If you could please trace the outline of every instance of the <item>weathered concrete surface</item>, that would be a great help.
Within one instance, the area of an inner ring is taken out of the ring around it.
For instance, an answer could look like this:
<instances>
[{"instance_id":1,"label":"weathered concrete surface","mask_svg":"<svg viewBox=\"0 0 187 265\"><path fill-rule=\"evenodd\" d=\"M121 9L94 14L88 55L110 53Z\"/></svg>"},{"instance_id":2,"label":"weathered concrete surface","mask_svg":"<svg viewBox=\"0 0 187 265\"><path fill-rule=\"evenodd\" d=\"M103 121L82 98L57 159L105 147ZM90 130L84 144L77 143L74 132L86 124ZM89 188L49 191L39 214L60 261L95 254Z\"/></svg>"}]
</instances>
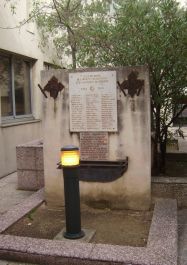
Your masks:
<instances>
[{"instance_id":1,"label":"weathered concrete surface","mask_svg":"<svg viewBox=\"0 0 187 265\"><path fill-rule=\"evenodd\" d=\"M160 178L155 178L151 188L152 190L152 199L154 202L154 198L171 198L176 199L179 207L187 207L187 179L180 178L174 179L176 178L162 178L158 177Z\"/></svg>"},{"instance_id":2,"label":"weathered concrete surface","mask_svg":"<svg viewBox=\"0 0 187 265\"><path fill-rule=\"evenodd\" d=\"M16 172L4 178L0 179L0 216L5 213L11 208L17 205L22 202L28 197L34 193L30 191L25 191L17 190L17 174Z\"/></svg>"},{"instance_id":3,"label":"weathered concrete surface","mask_svg":"<svg viewBox=\"0 0 187 265\"><path fill-rule=\"evenodd\" d=\"M40 140L36 140L31 142L16 146L17 167L18 183L18 188L24 190L36 190L41 189L44 185L44 175L43 154L43 142Z\"/></svg>"},{"instance_id":4,"label":"weathered concrete surface","mask_svg":"<svg viewBox=\"0 0 187 265\"><path fill-rule=\"evenodd\" d=\"M0 218L1 220L1 216L5 216L8 211L13 208L18 207L19 204L23 202L26 198L30 197L33 193L34 192L28 191L23 191L17 190L17 173L15 172L4 178L0 179ZM30 265L25 263L24 264L19 262L17 263L9 261L1 260L0 261L0 265L20 265L18 264L26 265ZM12 218L15 218L14 214L13 216L11 215ZM6 225L8 224L6 221Z\"/></svg>"},{"instance_id":5,"label":"weathered concrete surface","mask_svg":"<svg viewBox=\"0 0 187 265\"><path fill-rule=\"evenodd\" d=\"M32 209L36 207L43 202L43 190L41 190L36 193L32 195L26 200L20 204L16 205L8 211L2 215L0 217L0 233L1 233L7 229L10 226L25 215L26 214Z\"/></svg>"},{"instance_id":6,"label":"weathered concrete surface","mask_svg":"<svg viewBox=\"0 0 187 265\"><path fill-rule=\"evenodd\" d=\"M36 265L34 264L29 263L15 262L4 260L0 260L0 265Z\"/></svg>"},{"instance_id":7,"label":"weathered concrete surface","mask_svg":"<svg viewBox=\"0 0 187 265\"><path fill-rule=\"evenodd\" d=\"M43 148L44 158L44 167L45 189L45 197L47 201L49 207L61 208L64 204L63 178L61 171L57 169L57 164L60 160L60 150L62 146L62 140L67 143L73 143L72 138L69 133L65 133L65 129L69 125L68 106L68 96L66 90L59 94L56 100L50 97L44 99L43 106L43 138L44 144ZM49 79L55 74L55 76L66 88L68 84L68 77L66 71L56 70L55 72L51 71L47 72L42 72L42 88L46 85Z\"/></svg>"},{"instance_id":8,"label":"weathered concrete surface","mask_svg":"<svg viewBox=\"0 0 187 265\"><path fill-rule=\"evenodd\" d=\"M80 188L81 198L86 201L109 201L112 208L122 208L144 210L149 208L151 199L151 169L150 116L150 97L148 71L147 67L142 66L132 68L128 67L113 69L100 69L103 70L116 70L117 74L117 80L121 83L127 79L132 70L139 72L138 79L144 80L144 89L140 92L139 96L135 95L133 98L124 95L116 83L117 92L118 118L118 132L114 133L109 133L109 160L115 160L124 159L127 155L129 159L129 164L128 169L124 175L116 181L105 183L80 182ZM72 144L79 146L79 133L70 133L68 77L68 72L63 70L42 71L42 86L44 87L53 75L65 86L65 89L60 93L55 101L53 98L44 98L43 107L44 117L43 121L44 127L44 163L45 189L46 199L49 207L62 207L64 203L63 200L63 186L62 171L56 169L56 164L60 159L60 148L65 145ZM77 70L80 71L100 71L97 69Z\"/></svg>"},{"instance_id":9,"label":"weathered concrete surface","mask_svg":"<svg viewBox=\"0 0 187 265\"><path fill-rule=\"evenodd\" d=\"M165 258L169 261L170 259L171 264L177 264L177 259L178 255L177 248L178 238L177 207L177 202L176 200L168 199L160 199L159 201L158 199L154 209L154 213L152 221L148 240L147 247L153 249L158 254L160 258Z\"/></svg>"},{"instance_id":10,"label":"weathered concrete surface","mask_svg":"<svg viewBox=\"0 0 187 265\"><path fill-rule=\"evenodd\" d=\"M178 265L187 265L187 209L179 209L178 214L178 234L179 238L178 245L178 257L179 255L178 261Z\"/></svg>"}]
</instances>

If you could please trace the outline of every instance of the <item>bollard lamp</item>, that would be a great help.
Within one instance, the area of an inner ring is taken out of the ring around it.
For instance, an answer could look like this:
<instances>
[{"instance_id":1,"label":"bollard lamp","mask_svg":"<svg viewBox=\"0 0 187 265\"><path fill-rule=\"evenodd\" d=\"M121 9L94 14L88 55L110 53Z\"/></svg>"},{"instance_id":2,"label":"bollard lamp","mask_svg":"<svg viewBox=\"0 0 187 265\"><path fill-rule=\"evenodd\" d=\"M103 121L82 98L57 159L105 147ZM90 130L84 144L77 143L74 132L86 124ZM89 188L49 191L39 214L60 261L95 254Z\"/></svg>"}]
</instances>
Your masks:
<instances>
[{"instance_id":1,"label":"bollard lamp","mask_svg":"<svg viewBox=\"0 0 187 265\"><path fill-rule=\"evenodd\" d=\"M61 165L64 167L78 166L80 162L80 157L79 148L75 146L71 145L67 145L69 146L64 146L66 147L61 148Z\"/></svg>"},{"instance_id":2,"label":"bollard lamp","mask_svg":"<svg viewBox=\"0 0 187 265\"><path fill-rule=\"evenodd\" d=\"M84 236L84 231L81 230L81 226L80 203L79 180L78 171L80 162L80 158L79 149L78 147L71 145L69 145L62 148L61 149L61 163L63 171L64 185L65 208L66 222L66 230L63 234L65 238L72 239L78 239Z\"/></svg>"}]
</instances>

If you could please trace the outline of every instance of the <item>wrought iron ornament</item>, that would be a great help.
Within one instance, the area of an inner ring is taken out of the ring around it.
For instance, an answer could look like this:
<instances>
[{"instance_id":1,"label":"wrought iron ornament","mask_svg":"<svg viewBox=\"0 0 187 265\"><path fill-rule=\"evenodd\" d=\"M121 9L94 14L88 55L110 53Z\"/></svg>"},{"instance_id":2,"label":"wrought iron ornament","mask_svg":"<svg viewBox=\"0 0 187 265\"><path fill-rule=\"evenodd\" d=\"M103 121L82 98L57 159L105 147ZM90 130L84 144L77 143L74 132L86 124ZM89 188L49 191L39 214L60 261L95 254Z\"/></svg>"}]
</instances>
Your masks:
<instances>
[{"instance_id":1,"label":"wrought iron ornament","mask_svg":"<svg viewBox=\"0 0 187 265\"><path fill-rule=\"evenodd\" d=\"M118 80L118 84L120 88L124 95L125 96L127 96L126 92L124 91L126 90L128 91L128 95L132 98L136 95L139 96L141 91L144 87L144 80L141 80L137 79L139 74L137 71L133 71L128 75L128 79L123 81L120 85L119 81Z\"/></svg>"},{"instance_id":2,"label":"wrought iron ornament","mask_svg":"<svg viewBox=\"0 0 187 265\"><path fill-rule=\"evenodd\" d=\"M52 76L52 77L45 86L43 90L42 87L38 84L39 87L44 96L47 98L47 96L45 92L46 91L50 93L50 97L53 97L55 100L57 97L59 92L63 90L65 86L61 83L58 80L55 76Z\"/></svg>"}]
</instances>

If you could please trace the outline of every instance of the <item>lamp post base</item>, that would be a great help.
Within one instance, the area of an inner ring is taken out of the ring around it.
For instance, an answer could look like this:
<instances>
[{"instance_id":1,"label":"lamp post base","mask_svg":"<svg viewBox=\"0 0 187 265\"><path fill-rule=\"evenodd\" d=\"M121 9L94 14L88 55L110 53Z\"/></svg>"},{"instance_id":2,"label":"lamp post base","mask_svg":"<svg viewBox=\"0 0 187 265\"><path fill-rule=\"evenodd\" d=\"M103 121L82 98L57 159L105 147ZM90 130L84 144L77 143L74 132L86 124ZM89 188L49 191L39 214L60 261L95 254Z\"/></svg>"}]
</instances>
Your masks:
<instances>
[{"instance_id":1,"label":"lamp post base","mask_svg":"<svg viewBox=\"0 0 187 265\"><path fill-rule=\"evenodd\" d=\"M65 238L70 239L78 239L84 237L85 235L84 231L81 230L79 233L72 234L67 232L64 232L63 235Z\"/></svg>"}]
</instances>

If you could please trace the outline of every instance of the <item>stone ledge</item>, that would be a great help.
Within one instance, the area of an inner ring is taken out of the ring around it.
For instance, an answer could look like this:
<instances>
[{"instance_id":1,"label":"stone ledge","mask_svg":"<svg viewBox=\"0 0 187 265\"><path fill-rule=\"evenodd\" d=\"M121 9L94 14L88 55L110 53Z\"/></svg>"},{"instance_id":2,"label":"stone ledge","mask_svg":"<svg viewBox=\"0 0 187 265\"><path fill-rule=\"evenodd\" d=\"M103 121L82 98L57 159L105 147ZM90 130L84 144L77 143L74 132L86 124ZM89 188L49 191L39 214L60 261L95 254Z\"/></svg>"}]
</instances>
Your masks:
<instances>
[{"instance_id":1,"label":"stone ledge","mask_svg":"<svg viewBox=\"0 0 187 265\"><path fill-rule=\"evenodd\" d=\"M32 195L22 203L17 205L7 212L0 217L0 233L1 233L7 229L10 226L23 217L23 216L42 203L44 199L43 198L43 189L40 190Z\"/></svg>"},{"instance_id":2,"label":"stone ledge","mask_svg":"<svg viewBox=\"0 0 187 265\"><path fill-rule=\"evenodd\" d=\"M32 123L38 123L42 121L39 119L35 119L31 118L33 119L29 119L15 120L17 119L13 120L8 120L5 122L1 124L0 125L1 128L5 128L15 126L22 125L26 125Z\"/></svg>"},{"instance_id":3,"label":"stone ledge","mask_svg":"<svg viewBox=\"0 0 187 265\"><path fill-rule=\"evenodd\" d=\"M54 240L40 239L7 235L0 234L0 258L5 259L35 263L46 264L76 264L85 265L92 264L103 265L108 264L141 265L177 265L177 205L175 200L169 199L159 199L156 203L149 235L147 247L133 247L101 244L97 244L73 242L66 242ZM4 216L0 222L0 231L2 232L22 216L42 202L42 192L41 190L27 199L24 203L17 206L6 214Z\"/></svg>"},{"instance_id":4,"label":"stone ledge","mask_svg":"<svg viewBox=\"0 0 187 265\"><path fill-rule=\"evenodd\" d=\"M174 183L181 184L187 184L187 178L185 177L171 177L167 176L161 177L163 176L155 177L157 176L153 177L152 178L152 183L165 183L170 184Z\"/></svg>"},{"instance_id":5,"label":"stone ledge","mask_svg":"<svg viewBox=\"0 0 187 265\"><path fill-rule=\"evenodd\" d=\"M44 171L42 170L19 170L18 168L17 173L18 177L17 188L20 190L36 191L44 187Z\"/></svg>"},{"instance_id":6,"label":"stone ledge","mask_svg":"<svg viewBox=\"0 0 187 265\"><path fill-rule=\"evenodd\" d=\"M155 251L160 255L158 256L168 260L171 264L177 264L177 258L178 254L177 249L178 229L177 218L177 202L176 200L168 199L159 199L155 205L153 217L150 229L148 240L147 247Z\"/></svg>"}]
</instances>

